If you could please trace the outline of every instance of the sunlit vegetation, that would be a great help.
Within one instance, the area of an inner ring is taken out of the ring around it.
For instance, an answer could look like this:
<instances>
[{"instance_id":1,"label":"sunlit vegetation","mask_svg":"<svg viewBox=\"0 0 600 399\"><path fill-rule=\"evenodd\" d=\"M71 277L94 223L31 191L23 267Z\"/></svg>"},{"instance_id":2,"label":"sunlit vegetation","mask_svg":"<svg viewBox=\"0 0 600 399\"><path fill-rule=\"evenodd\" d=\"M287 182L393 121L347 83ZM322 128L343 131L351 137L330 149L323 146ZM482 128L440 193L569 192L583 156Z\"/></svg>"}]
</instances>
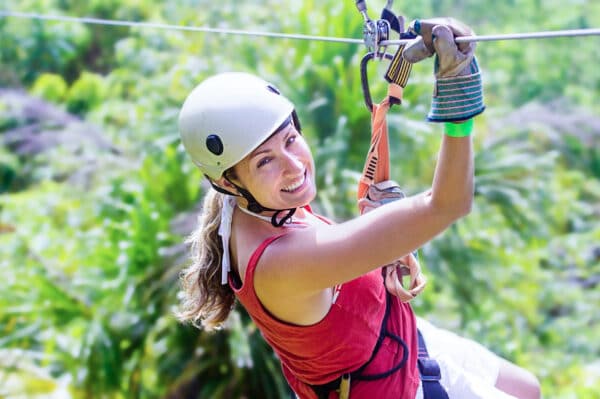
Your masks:
<instances>
[{"instance_id":1,"label":"sunlit vegetation","mask_svg":"<svg viewBox=\"0 0 600 399\"><path fill-rule=\"evenodd\" d=\"M177 323L172 312L177 303L177 275L187 261L182 239L192 230L205 185L179 144L176 120L179 107L195 84L215 72L233 70L254 72L273 82L295 103L316 159L320 192L314 207L338 222L356 215L355 190L369 140L369 114L364 106L358 69L364 46L355 45L7 18L0 18L0 398L283 398L288 393L276 359L243 310L237 308L226 328L213 335ZM476 120L476 202L471 214L420 251L430 285L414 305L417 314L480 342L535 373L541 380L545 398L600 398L600 105L600 37L479 43L477 52L484 75L487 111ZM316 35L361 38L363 22L352 1L205 1L93 0L26 0L10 5L13 10L42 13ZM480 34L600 27L600 3L589 0L480 2L426 0L395 5L408 18L448 15L466 21ZM441 128L424 121L432 90L432 62L415 64L402 107L393 107L389 118L392 152L392 175L410 195L426 189L431 181ZM383 97L385 89L382 66L370 70L374 99ZM367 2L374 18L384 2Z\"/></svg>"}]
</instances>

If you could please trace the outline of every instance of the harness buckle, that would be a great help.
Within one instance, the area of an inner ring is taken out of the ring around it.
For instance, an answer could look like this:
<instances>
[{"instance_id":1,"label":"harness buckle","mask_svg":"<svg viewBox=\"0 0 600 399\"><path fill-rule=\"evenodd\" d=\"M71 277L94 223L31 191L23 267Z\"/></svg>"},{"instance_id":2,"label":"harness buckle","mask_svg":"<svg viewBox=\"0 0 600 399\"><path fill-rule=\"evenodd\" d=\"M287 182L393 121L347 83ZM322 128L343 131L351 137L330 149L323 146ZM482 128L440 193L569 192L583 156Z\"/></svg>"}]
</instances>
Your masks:
<instances>
[{"instance_id":1,"label":"harness buckle","mask_svg":"<svg viewBox=\"0 0 600 399\"><path fill-rule=\"evenodd\" d=\"M349 399L350 394L351 376L348 372L347 374L342 375L341 379L340 380L339 391L338 389L339 395L339 399Z\"/></svg>"},{"instance_id":2,"label":"harness buckle","mask_svg":"<svg viewBox=\"0 0 600 399\"><path fill-rule=\"evenodd\" d=\"M441 371L438 364L435 360L428 357L418 357L418 366L421 376L421 380L425 382L430 381L441 381Z\"/></svg>"}]
</instances>

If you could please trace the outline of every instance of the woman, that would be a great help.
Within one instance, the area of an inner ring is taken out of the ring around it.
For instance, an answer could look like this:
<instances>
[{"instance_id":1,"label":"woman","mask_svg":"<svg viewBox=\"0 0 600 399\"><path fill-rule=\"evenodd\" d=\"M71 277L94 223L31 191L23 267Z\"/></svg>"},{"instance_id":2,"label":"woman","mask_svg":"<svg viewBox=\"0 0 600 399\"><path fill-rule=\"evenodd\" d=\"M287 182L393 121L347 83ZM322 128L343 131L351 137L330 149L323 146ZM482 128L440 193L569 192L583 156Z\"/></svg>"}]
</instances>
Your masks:
<instances>
[{"instance_id":1,"label":"woman","mask_svg":"<svg viewBox=\"0 0 600 399\"><path fill-rule=\"evenodd\" d=\"M184 296L179 318L210 329L218 327L227 317L237 296L280 359L284 375L299 398L338 398L349 394L351 398L423 398L423 387L431 384L421 381L417 364L418 328L441 371L441 383L450 398L539 398L539 382L528 372L500 358L478 345L416 318L409 304L386 290L380 266L400 261L414 268L417 261L409 255L470 211L473 191L473 159L470 133L472 117L484 111L481 82L472 44L454 44L454 37L473 34L467 27L452 19L417 21L410 26L420 36L403 54L411 63L436 54L436 92L428 119L447 123L431 189L424 193L385 204L370 201L368 213L338 225L312 212L309 204L316 196L314 159L302 135L295 107L271 85L257 77L242 73L224 73L207 79L192 91L183 105L179 121L181 137L187 152L215 188L207 193L198 228L189 239L193 245L193 262L183 275ZM461 93L461 102L456 102L455 88Z\"/></svg>"}]
</instances>

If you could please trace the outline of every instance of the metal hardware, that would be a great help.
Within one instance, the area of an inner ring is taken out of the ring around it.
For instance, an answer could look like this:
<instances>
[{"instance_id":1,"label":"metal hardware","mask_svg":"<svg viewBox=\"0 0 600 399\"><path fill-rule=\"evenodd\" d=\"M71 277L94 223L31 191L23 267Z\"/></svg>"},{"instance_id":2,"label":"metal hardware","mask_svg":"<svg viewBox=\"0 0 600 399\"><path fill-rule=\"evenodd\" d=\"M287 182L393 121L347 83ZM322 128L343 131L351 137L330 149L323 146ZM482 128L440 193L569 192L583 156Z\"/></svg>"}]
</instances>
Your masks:
<instances>
[{"instance_id":1,"label":"metal hardware","mask_svg":"<svg viewBox=\"0 0 600 399\"><path fill-rule=\"evenodd\" d=\"M371 112L373 111L373 104L369 86L367 70L367 66L368 62L376 57L376 53L372 52L368 52L361 60L360 68L361 80L363 95L367 109ZM384 58L388 60L392 60L394 58L392 54L387 53L383 53L380 58Z\"/></svg>"},{"instance_id":2,"label":"metal hardware","mask_svg":"<svg viewBox=\"0 0 600 399\"><path fill-rule=\"evenodd\" d=\"M369 52L373 52L379 56L380 56L385 52L385 48L380 45L381 41L386 41L390 39L390 34L389 32L391 27L390 22L386 19L379 19L375 21L369 17L365 0L356 0L356 5L364 20L363 33L364 42ZM387 2L391 5L390 1ZM387 10L392 14L391 11Z\"/></svg>"}]
</instances>

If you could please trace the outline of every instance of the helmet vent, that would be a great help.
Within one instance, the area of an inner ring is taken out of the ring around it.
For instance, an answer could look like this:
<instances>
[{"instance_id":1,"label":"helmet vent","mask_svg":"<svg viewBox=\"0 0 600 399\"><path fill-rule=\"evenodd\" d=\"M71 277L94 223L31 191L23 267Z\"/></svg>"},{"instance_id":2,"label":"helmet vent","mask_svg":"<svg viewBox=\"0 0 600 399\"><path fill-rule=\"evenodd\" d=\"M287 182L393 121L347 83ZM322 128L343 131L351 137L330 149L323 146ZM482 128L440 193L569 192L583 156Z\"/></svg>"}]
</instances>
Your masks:
<instances>
[{"instance_id":1,"label":"helmet vent","mask_svg":"<svg viewBox=\"0 0 600 399\"><path fill-rule=\"evenodd\" d=\"M274 86L270 84L268 84L267 87L270 91L274 93L279 95L281 94L279 90Z\"/></svg>"},{"instance_id":2,"label":"helmet vent","mask_svg":"<svg viewBox=\"0 0 600 399\"><path fill-rule=\"evenodd\" d=\"M218 135L210 134L206 139L206 146L210 152L216 155L220 155L222 154L224 149L222 141Z\"/></svg>"}]
</instances>

